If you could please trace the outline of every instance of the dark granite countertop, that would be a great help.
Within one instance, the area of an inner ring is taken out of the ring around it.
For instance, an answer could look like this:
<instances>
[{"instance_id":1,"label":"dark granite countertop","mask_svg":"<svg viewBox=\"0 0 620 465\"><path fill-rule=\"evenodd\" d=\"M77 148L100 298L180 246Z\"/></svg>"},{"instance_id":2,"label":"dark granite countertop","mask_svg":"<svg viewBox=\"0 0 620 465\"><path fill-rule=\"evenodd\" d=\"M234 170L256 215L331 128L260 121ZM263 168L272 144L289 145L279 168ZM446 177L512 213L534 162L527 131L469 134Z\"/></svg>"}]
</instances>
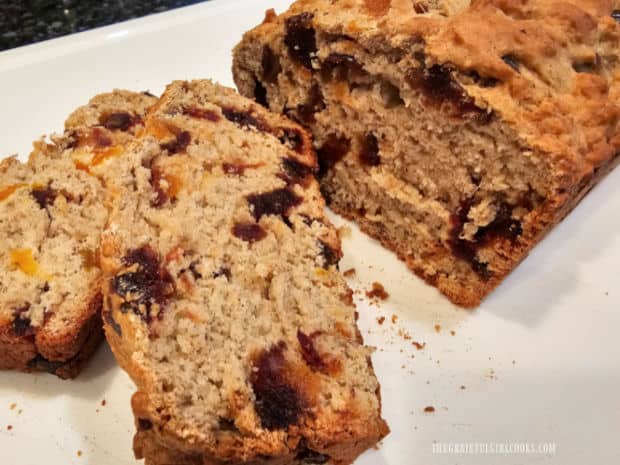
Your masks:
<instances>
[{"instance_id":1,"label":"dark granite countertop","mask_svg":"<svg viewBox=\"0 0 620 465\"><path fill-rule=\"evenodd\" d=\"M198 3L205 0L0 0L0 51L44 40L90 29L179 7Z\"/></svg>"}]
</instances>

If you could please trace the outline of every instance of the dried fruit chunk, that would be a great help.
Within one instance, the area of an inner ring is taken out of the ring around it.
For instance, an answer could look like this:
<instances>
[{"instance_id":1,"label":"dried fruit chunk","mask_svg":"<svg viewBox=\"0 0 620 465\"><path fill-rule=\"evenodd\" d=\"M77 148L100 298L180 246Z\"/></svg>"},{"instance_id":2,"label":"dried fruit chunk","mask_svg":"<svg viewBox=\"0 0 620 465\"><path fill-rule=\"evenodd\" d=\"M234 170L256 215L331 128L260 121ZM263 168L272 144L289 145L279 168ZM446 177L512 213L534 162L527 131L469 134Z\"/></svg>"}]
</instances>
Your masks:
<instances>
[{"instance_id":1,"label":"dried fruit chunk","mask_svg":"<svg viewBox=\"0 0 620 465\"><path fill-rule=\"evenodd\" d=\"M288 216L290 209L300 204L302 199L288 188L281 188L266 193L249 195L247 199L252 208L252 213L257 222L263 215L278 215L284 218Z\"/></svg>"},{"instance_id":2,"label":"dried fruit chunk","mask_svg":"<svg viewBox=\"0 0 620 465\"><path fill-rule=\"evenodd\" d=\"M333 133L328 135L326 140L322 146L317 151L320 169L318 174L323 175L347 154L351 147L351 142L348 138Z\"/></svg>"},{"instance_id":3,"label":"dried fruit chunk","mask_svg":"<svg viewBox=\"0 0 620 465\"><path fill-rule=\"evenodd\" d=\"M31 194L35 199L39 205L43 209L48 207L46 206L53 204L57 195L55 191L49 187L39 187L32 189Z\"/></svg>"},{"instance_id":4,"label":"dried fruit chunk","mask_svg":"<svg viewBox=\"0 0 620 465\"><path fill-rule=\"evenodd\" d=\"M161 144L161 148L168 151L169 155L171 155L185 151L185 150L191 141L191 134L187 131L180 131L175 137L172 141L165 143Z\"/></svg>"},{"instance_id":5,"label":"dried fruit chunk","mask_svg":"<svg viewBox=\"0 0 620 465\"><path fill-rule=\"evenodd\" d=\"M122 272L113 278L112 287L115 293L124 298L125 302L121 305L121 309L124 313L131 311L147 322L151 322L155 315L161 319L161 311L174 292L174 286L172 277L164 268L160 268L159 256L150 246L146 245L140 248L129 251L124 257L123 262L131 271Z\"/></svg>"},{"instance_id":6,"label":"dried fruit chunk","mask_svg":"<svg viewBox=\"0 0 620 465\"><path fill-rule=\"evenodd\" d=\"M312 69L312 60L316 55L317 49L315 29L312 26L314 15L308 12L306 12L291 17L286 20L286 34L284 40L291 58L297 61L308 69Z\"/></svg>"},{"instance_id":7,"label":"dried fruit chunk","mask_svg":"<svg viewBox=\"0 0 620 465\"><path fill-rule=\"evenodd\" d=\"M280 176L290 185L295 184L304 184L307 179L316 172L315 168L307 165L293 158L286 158L282 160L282 165L285 171L286 172Z\"/></svg>"},{"instance_id":8,"label":"dried fruit chunk","mask_svg":"<svg viewBox=\"0 0 620 465\"><path fill-rule=\"evenodd\" d=\"M6 199L11 195L17 190L20 188L24 187L28 184L22 183L17 183L19 184L10 185L0 189L0 201L2 201Z\"/></svg>"},{"instance_id":9,"label":"dried fruit chunk","mask_svg":"<svg viewBox=\"0 0 620 465\"><path fill-rule=\"evenodd\" d=\"M264 80L268 83L272 84L277 82L277 78L280 73L282 69L279 58L273 51L270 46L266 45L263 48L261 64L262 68L262 76Z\"/></svg>"},{"instance_id":10,"label":"dried fruit chunk","mask_svg":"<svg viewBox=\"0 0 620 465\"><path fill-rule=\"evenodd\" d=\"M331 266L338 266L341 257L341 253L333 248L323 241L319 241L320 253L324 261L324 267L328 268Z\"/></svg>"},{"instance_id":11,"label":"dried fruit chunk","mask_svg":"<svg viewBox=\"0 0 620 465\"><path fill-rule=\"evenodd\" d=\"M270 129L266 122L253 115L249 112L228 107L223 107L222 111L225 117L230 121L242 127L246 127L247 128L252 127L260 131L264 132L268 132Z\"/></svg>"},{"instance_id":12,"label":"dried fruit chunk","mask_svg":"<svg viewBox=\"0 0 620 465\"><path fill-rule=\"evenodd\" d=\"M39 270L39 264L34 258L32 249L15 249L10 252L10 259L12 266L13 266L20 270L25 274L29 276L36 276Z\"/></svg>"},{"instance_id":13,"label":"dried fruit chunk","mask_svg":"<svg viewBox=\"0 0 620 465\"><path fill-rule=\"evenodd\" d=\"M449 243L453 253L457 257L469 262L474 270L482 277L486 279L490 278L492 274L488 269L486 264L479 261L477 254L478 250L486 245L492 240L496 238L505 238L514 243L523 232L521 222L511 217L514 206L510 206L505 202L500 202L494 220L486 226L479 228L471 241L461 238L465 224L469 221L469 213L473 205L473 199L469 199L462 202L455 214L451 217L452 227Z\"/></svg>"},{"instance_id":14,"label":"dried fruit chunk","mask_svg":"<svg viewBox=\"0 0 620 465\"><path fill-rule=\"evenodd\" d=\"M360 161L364 164L368 166L378 166L381 162L379 151L379 146L377 138L374 134L367 134L362 141L361 150L359 155Z\"/></svg>"},{"instance_id":15,"label":"dried fruit chunk","mask_svg":"<svg viewBox=\"0 0 620 465\"><path fill-rule=\"evenodd\" d=\"M444 66L439 65L435 65L429 68L410 70L407 77L410 86L414 89L419 89L428 104L438 107L444 111L450 116L457 118L471 118L475 119L481 123L488 123L492 115L485 110L476 106L472 98L467 95L464 90L453 78L450 69Z\"/></svg>"},{"instance_id":16,"label":"dried fruit chunk","mask_svg":"<svg viewBox=\"0 0 620 465\"><path fill-rule=\"evenodd\" d=\"M315 114L324 110L326 106L323 95L318 85L314 84L310 89L307 99L305 103L297 106L296 111L297 119L302 123L307 125L315 122Z\"/></svg>"},{"instance_id":17,"label":"dried fruit chunk","mask_svg":"<svg viewBox=\"0 0 620 465\"><path fill-rule=\"evenodd\" d=\"M126 131L133 125L141 120L137 117L132 115L127 112L115 112L103 115L100 119L100 123L108 130L117 130Z\"/></svg>"},{"instance_id":18,"label":"dried fruit chunk","mask_svg":"<svg viewBox=\"0 0 620 465\"><path fill-rule=\"evenodd\" d=\"M250 380L256 398L255 408L263 427L269 430L285 429L298 423L303 411L303 402L297 391L289 382L287 378L287 364L284 354L286 347L285 342L282 342L259 354L254 363Z\"/></svg>"},{"instance_id":19,"label":"dried fruit chunk","mask_svg":"<svg viewBox=\"0 0 620 465\"><path fill-rule=\"evenodd\" d=\"M194 118L205 119L214 122L218 122L221 118L219 114L212 110L195 107L187 107L182 110L183 114Z\"/></svg>"},{"instance_id":20,"label":"dried fruit chunk","mask_svg":"<svg viewBox=\"0 0 620 465\"><path fill-rule=\"evenodd\" d=\"M266 237L267 233L260 225L252 223L236 223L233 227L233 235L238 238L245 241L250 243L259 241Z\"/></svg>"}]
</instances>

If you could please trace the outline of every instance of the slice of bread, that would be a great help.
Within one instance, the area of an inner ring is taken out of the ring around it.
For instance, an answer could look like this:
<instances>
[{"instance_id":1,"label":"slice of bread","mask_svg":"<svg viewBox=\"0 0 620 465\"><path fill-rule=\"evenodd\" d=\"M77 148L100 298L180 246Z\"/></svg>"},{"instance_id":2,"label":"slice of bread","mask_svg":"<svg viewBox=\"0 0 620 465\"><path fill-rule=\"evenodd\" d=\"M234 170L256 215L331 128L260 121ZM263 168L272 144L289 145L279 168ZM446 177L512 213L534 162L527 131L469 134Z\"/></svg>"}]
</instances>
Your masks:
<instances>
[{"instance_id":1,"label":"slice of bread","mask_svg":"<svg viewBox=\"0 0 620 465\"><path fill-rule=\"evenodd\" d=\"M121 366L131 375L138 387L132 403L138 430L133 447L138 458L146 458L146 464L348 464L389 432L381 416L379 386L370 361L371 348L365 347L357 327L352 295L337 267L341 251L336 231L324 214L324 206L314 174L318 166L307 134L297 125L210 81L174 82L146 118L145 133L116 164L113 211L102 239L101 257L104 274L104 323L106 336Z\"/></svg>"},{"instance_id":2,"label":"slice of bread","mask_svg":"<svg viewBox=\"0 0 620 465\"><path fill-rule=\"evenodd\" d=\"M108 212L104 204L105 192L100 180L90 169L103 171L110 154L118 152L133 136L147 107L156 100L151 96L121 91L96 96L89 104L77 110L67 119L65 135L53 137L52 143L37 141L26 165L11 157L0 163L0 369L45 370L64 378L74 377L84 362L95 349L102 337L100 313L101 303L101 275L97 257L101 231L106 223ZM125 119L128 114L133 126L114 123Z\"/></svg>"}]
</instances>

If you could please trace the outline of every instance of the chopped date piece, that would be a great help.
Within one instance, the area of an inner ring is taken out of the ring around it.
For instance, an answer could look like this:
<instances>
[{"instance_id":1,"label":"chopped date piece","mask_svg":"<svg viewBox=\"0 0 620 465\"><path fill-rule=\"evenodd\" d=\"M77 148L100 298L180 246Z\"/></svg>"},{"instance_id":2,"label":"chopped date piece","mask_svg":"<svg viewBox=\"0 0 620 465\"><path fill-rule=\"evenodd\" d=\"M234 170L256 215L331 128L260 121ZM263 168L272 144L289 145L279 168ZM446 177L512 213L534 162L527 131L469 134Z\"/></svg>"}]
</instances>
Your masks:
<instances>
[{"instance_id":1,"label":"chopped date piece","mask_svg":"<svg viewBox=\"0 0 620 465\"><path fill-rule=\"evenodd\" d=\"M127 300L121 305L121 311L125 313L131 311L148 323L153 320L152 310L155 305L159 310L157 317L161 319L163 315L162 310L174 292L174 285L172 277L165 269L160 267L160 260L158 254L149 245L140 248L129 251L123 259L124 265L130 268L137 264L137 269L116 275L112 280L112 287L117 295L123 297Z\"/></svg>"},{"instance_id":2,"label":"chopped date piece","mask_svg":"<svg viewBox=\"0 0 620 465\"><path fill-rule=\"evenodd\" d=\"M320 253L323 259L325 268L329 268L330 266L334 266L338 267L339 262L341 257L341 253L333 248L323 241L319 241Z\"/></svg>"},{"instance_id":3,"label":"chopped date piece","mask_svg":"<svg viewBox=\"0 0 620 465\"><path fill-rule=\"evenodd\" d=\"M488 269L488 264L479 261L477 254L479 248L483 247L496 238L504 238L514 243L523 232L522 225L519 220L512 218L512 212L515 207L510 205L505 202L500 202L496 215L493 221L486 226L479 228L471 242L460 237L463 231L465 225L469 220L468 216L470 211L473 206L473 199L468 199L462 202L456 213L452 215L451 220L452 224L451 237L449 243L455 256L469 262L474 270L484 279L489 279L492 275L492 271ZM526 208L528 204L525 201L520 206Z\"/></svg>"},{"instance_id":4,"label":"chopped date piece","mask_svg":"<svg viewBox=\"0 0 620 465\"><path fill-rule=\"evenodd\" d=\"M260 131L265 132L269 132L269 127L266 122L251 114L250 112L242 110L237 110L233 108L227 107L223 107L222 111L226 119L242 127L252 127Z\"/></svg>"},{"instance_id":5,"label":"chopped date piece","mask_svg":"<svg viewBox=\"0 0 620 465\"><path fill-rule=\"evenodd\" d=\"M328 135L326 140L322 146L317 149L317 153L319 161L319 175L322 176L346 155L350 151L351 145L351 141L345 137L332 133Z\"/></svg>"},{"instance_id":6,"label":"chopped date piece","mask_svg":"<svg viewBox=\"0 0 620 465\"><path fill-rule=\"evenodd\" d=\"M364 164L368 166L376 166L380 165L381 161L379 150L379 146L377 138L374 134L367 134L363 140L361 146L361 150L359 155L360 161Z\"/></svg>"},{"instance_id":7,"label":"chopped date piece","mask_svg":"<svg viewBox=\"0 0 620 465\"><path fill-rule=\"evenodd\" d=\"M503 56L502 55L502 60L515 71L518 73L520 72L520 64L519 60L516 56L508 54Z\"/></svg>"},{"instance_id":8,"label":"chopped date piece","mask_svg":"<svg viewBox=\"0 0 620 465\"><path fill-rule=\"evenodd\" d=\"M255 78L254 96L254 100L265 108L269 108L269 105L267 97L267 90L259 80Z\"/></svg>"},{"instance_id":9,"label":"chopped date piece","mask_svg":"<svg viewBox=\"0 0 620 465\"><path fill-rule=\"evenodd\" d=\"M137 122L132 115L127 112L115 112L108 114L104 115L100 118L100 122L106 129L111 130L117 130L126 131L133 125Z\"/></svg>"},{"instance_id":10,"label":"chopped date piece","mask_svg":"<svg viewBox=\"0 0 620 465\"><path fill-rule=\"evenodd\" d=\"M286 345L283 341L267 350L263 350L256 358L253 364L250 380L256 399L255 408L263 427L269 430L284 429L299 422L303 411L303 402L298 392L289 382L287 362L284 353Z\"/></svg>"},{"instance_id":11,"label":"chopped date piece","mask_svg":"<svg viewBox=\"0 0 620 465\"><path fill-rule=\"evenodd\" d=\"M413 69L409 71L407 78L409 85L414 89L419 89L428 103L445 110L449 116L457 118L469 118L477 121L483 125L491 121L492 114L483 109L476 106L474 100L466 94L464 90L453 78L450 69L445 66L439 65L435 65L427 69Z\"/></svg>"},{"instance_id":12,"label":"chopped date piece","mask_svg":"<svg viewBox=\"0 0 620 465\"><path fill-rule=\"evenodd\" d=\"M162 144L161 143L161 148L168 151L169 155L171 155L185 151L191 141L191 134L187 131L180 131L175 137L172 141Z\"/></svg>"},{"instance_id":13,"label":"chopped date piece","mask_svg":"<svg viewBox=\"0 0 620 465\"><path fill-rule=\"evenodd\" d=\"M259 241L266 237L267 233L260 225L252 223L236 223L233 227L233 235L238 238L244 241L252 243Z\"/></svg>"},{"instance_id":14,"label":"chopped date piece","mask_svg":"<svg viewBox=\"0 0 620 465\"><path fill-rule=\"evenodd\" d=\"M296 16L291 17L286 20L286 32L284 41L288 49L289 55L308 69L312 69L312 60L316 55L317 49L315 29L312 26L314 15L308 12L304 12Z\"/></svg>"},{"instance_id":15,"label":"chopped date piece","mask_svg":"<svg viewBox=\"0 0 620 465\"><path fill-rule=\"evenodd\" d=\"M277 82L277 78L280 73L282 69L279 58L273 51L270 46L266 45L263 48L261 64L262 66L262 76L264 80L268 83L272 84Z\"/></svg>"},{"instance_id":16,"label":"chopped date piece","mask_svg":"<svg viewBox=\"0 0 620 465\"><path fill-rule=\"evenodd\" d=\"M267 215L278 215L285 219L288 215L291 208L300 204L302 199L288 188L281 188L266 193L249 195L247 199L252 208L252 213L256 221L259 221L262 216Z\"/></svg>"},{"instance_id":17,"label":"chopped date piece","mask_svg":"<svg viewBox=\"0 0 620 465\"><path fill-rule=\"evenodd\" d=\"M300 345L301 351L302 356L304 360L313 370L318 371L325 371L325 364L321 356L316 349L314 345L314 341L312 336L307 335L300 330L298 330L297 335L298 341Z\"/></svg>"},{"instance_id":18,"label":"chopped date piece","mask_svg":"<svg viewBox=\"0 0 620 465\"><path fill-rule=\"evenodd\" d=\"M309 176L315 174L316 171L314 167L305 164L293 158L286 158L282 160L282 165L285 171L285 172L281 177L290 185L300 183L304 183L305 180L309 179Z\"/></svg>"},{"instance_id":19,"label":"chopped date piece","mask_svg":"<svg viewBox=\"0 0 620 465\"><path fill-rule=\"evenodd\" d=\"M302 134L300 130L296 128L282 128L282 135L278 138L282 144L286 145L298 153L302 153L304 146L304 139Z\"/></svg>"},{"instance_id":20,"label":"chopped date piece","mask_svg":"<svg viewBox=\"0 0 620 465\"><path fill-rule=\"evenodd\" d=\"M204 119L213 122L217 122L221 119L220 115L216 112L212 110L195 107L187 107L182 110L183 114L189 116L193 118Z\"/></svg>"},{"instance_id":21,"label":"chopped date piece","mask_svg":"<svg viewBox=\"0 0 620 465\"><path fill-rule=\"evenodd\" d=\"M295 112L291 113L289 109L286 114L301 123L307 125L315 122L315 114L323 111L326 107L323 95L317 84L313 84L309 92L306 102L297 106Z\"/></svg>"},{"instance_id":22,"label":"chopped date piece","mask_svg":"<svg viewBox=\"0 0 620 465\"><path fill-rule=\"evenodd\" d=\"M56 191L49 187L43 187L39 188L36 188L31 191L31 194L42 209L44 209L53 204L57 195Z\"/></svg>"}]
</instances>

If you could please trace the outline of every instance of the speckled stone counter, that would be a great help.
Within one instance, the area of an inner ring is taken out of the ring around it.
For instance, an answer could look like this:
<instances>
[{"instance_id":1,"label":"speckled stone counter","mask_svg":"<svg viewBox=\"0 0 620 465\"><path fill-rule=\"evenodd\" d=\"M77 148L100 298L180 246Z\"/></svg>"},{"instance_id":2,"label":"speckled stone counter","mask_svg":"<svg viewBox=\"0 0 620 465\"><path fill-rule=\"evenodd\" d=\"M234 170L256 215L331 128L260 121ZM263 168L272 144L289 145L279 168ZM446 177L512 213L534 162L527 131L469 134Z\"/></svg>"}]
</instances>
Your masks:
<instances>
[{"instance_id":1,"label":"speckled stone counter","mask_svg":"<svg viewBox=\"0 0 620 465\"><path fill-rule=\"evenodd\" d=\"M122 21L197 3L206 0L0 0L0 51L44 40L115 23Z\"/></svg>"}]
</instances>

